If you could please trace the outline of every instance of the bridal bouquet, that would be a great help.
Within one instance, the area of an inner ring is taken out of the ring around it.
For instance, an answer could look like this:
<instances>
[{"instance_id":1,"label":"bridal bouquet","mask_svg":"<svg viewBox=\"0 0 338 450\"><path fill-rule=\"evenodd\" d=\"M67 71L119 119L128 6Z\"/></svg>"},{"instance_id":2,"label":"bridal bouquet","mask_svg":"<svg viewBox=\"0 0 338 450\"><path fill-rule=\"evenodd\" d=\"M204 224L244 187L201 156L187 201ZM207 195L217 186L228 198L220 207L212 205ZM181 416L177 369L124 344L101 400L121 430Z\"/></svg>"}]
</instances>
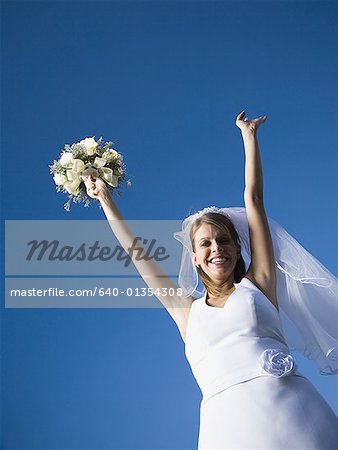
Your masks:
<instances>
[{"instance_id":1,"label":"bridal bouquet","mask_svg":"<svg viewBox=\"0 0 338 450\"><path fill-rule=\"evenodd\" d=\"M54 160L54 163L50 166L50 173L54 175L53 178L56 185L57 192L63 192L67 194L69 199L64 206L67 211L69 211L71 202L84 202L85 206L89 206L91 199L87 194L84 181L92 175L103 180L111 191L119 187L125 179L126 174L126 170L122 155L112 148L113 142L103 142L102 136L97 142L94 137L89 137L71 145L66 145L62 151L59 160ZM126 184L130 187L131 183L129 179ZM120 190L117 194L121 195Z\"/></svg>"}]
</instances>

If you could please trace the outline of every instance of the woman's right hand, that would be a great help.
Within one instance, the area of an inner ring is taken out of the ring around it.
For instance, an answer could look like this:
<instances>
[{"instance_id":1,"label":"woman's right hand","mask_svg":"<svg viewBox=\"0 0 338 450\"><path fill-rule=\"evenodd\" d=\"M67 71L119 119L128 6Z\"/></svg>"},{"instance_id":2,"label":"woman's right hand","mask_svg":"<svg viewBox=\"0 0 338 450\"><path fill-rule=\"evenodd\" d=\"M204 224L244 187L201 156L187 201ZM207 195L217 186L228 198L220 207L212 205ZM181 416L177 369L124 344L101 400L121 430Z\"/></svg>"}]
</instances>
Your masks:
<instances>
[{"instance_id":1,"label":"woman's right hand","mask_svg":"<svg viewBox=\"0 0 338 450\"><path fill-rule=\"evenodd\" d=\"M266 115L253 119L252 120L247 117L245 117L245 111L243 111L237 116L236 120L236 124L243 134L249 133L254 134L256 133L260 125L266 121L267 117Z\"/></svg>"},{"instance_id":2,"label":"woman's right hand","mask_svg":"<svg viewBox=\"0 0 338 450\"><path fill-rule=\"evenodd\" d=\"M90 174L84 182L85 184L88 196L94 199L98 199L99 200L103 198L108 195L109 197L109 191L106 184L101 178L97 178Z\"/></svg>"}]
</instances>

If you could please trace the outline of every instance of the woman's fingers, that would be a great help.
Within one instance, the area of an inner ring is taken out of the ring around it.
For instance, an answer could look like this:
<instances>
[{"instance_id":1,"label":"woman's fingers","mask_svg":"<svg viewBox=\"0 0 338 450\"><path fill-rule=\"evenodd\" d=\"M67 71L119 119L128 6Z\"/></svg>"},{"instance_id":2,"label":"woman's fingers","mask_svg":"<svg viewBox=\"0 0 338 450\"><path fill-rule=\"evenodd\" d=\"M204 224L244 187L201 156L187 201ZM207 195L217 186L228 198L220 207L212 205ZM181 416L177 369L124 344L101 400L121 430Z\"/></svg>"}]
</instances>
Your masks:
<instances>
[{"instance_id":1,"label":"woman's fingers","mask_svg":"<svg viewBox=\"0 0 338 450\"><path fill-rule=\"evenodd\" d=\"M236 120L236 124L240 129L242 132L248 130L254 131L258 129L260 125L266 121L268 115L264 115L253 119L248 118L250 117L245 117L245 112L244 110L237 116Z\"/></svg>"},{"instance_id":2,"label":"woman's fingers","mask_svg":"<svg viewBox=\"0 0 338 450\"><path fill-rule=\"evenodd\" d=\"M245 115L245 111L242 111L237 117L237 121L248 122L262 122L266 121L267 117L266 115L261 116L252 120L249 119L249 117L244 117Z\"/></svg>"},{"instance_id":3,"label":"woman's fingers","mask_svg":"<svg viewBox=\"0 0 338 450\"><path fill-rule=\"evenodd\" d=\"M252 122L257 124L258 122L258 124L262 123L266 121L267 117L268 116L264 115L262 116L261 116L252 120ZM249 120L247 119L247 118L243 120L245 121Z\"/></svg>"},{"instance_id":4,"label":"woman's fingers","mask_svg":"<svg viewBox=\"0 0 338 450\"><path fill-rule=\"evenodd\" d=\"M88 188L90 189L87 189L87 191L88 195L92 198L96 198L99 194L99 193L97 189Z\"/></svg>"},{"instance_id":5,"label":"woman's fingers","mask_svg":"<svg viewBox=\"0 0 338 450\"><path fill-rule=\"evenodd\" d=\"M93 198L98 195L96 183L96 179L94 177L90 176L86 178L85 183L86 189L89 196Z\"/></svg>"},{"instance_id":6,"label":"woman's fingers","mask_svg":"<svg viewBox=\"0 0 338 450\"><path fill-rule=\"evenodd\" d=\"M260 116L257 120L257 123L260 124L265 122L267 118L267 117L265 114L264 116Z\"/></svg>"},{"instance_id":7,"label":"woman's fingers","mask_svg":"<svg viewBox=\"0 0 338 450\"><path fill-rule=\"evenodd\" d=\"M244 109L240 114L239 113L236 120L240 120L244 117L245 113Z\"/></svg>"}]
</instances>

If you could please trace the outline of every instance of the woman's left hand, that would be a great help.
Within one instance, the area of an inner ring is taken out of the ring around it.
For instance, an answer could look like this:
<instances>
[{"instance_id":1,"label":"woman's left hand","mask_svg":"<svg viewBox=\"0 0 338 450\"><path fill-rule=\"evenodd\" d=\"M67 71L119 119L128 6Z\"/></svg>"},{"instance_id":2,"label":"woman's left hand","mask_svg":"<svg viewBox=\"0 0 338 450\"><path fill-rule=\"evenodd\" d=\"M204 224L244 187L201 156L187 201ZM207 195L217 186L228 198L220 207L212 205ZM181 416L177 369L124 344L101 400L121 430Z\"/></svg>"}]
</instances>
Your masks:
<instances>
[{"instance_id":1,"label":"woman's left hand","mask_svg":"<svg viewBox=\"0 0 338 450\"><path fill-rule=\"evenodd\" d=\"M260 125L266 121L267 117L266 115L250 120L248 117L245 117L245 111L243 111L237 116L236 120L236 124L240 129L243 133L256 133L256 132Z\"/></svg>"}]
</instances>

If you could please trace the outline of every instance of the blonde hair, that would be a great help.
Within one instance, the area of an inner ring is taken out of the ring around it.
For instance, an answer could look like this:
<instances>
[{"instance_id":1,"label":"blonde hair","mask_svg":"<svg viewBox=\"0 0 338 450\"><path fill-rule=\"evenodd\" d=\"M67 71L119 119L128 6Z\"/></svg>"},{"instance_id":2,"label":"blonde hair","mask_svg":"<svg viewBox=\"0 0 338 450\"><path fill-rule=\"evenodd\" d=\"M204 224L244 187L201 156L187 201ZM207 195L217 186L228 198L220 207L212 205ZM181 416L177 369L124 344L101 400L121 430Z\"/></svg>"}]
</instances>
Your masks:
<instances>
[{"instance_id":1,"label":"blonde hair","mask_svg":"<svg viewBox=\"0 0 338 450\"><path fill-rule=\"evenodd\" d=\"M208 224L213 225L222 231L230 234L232 240L240 251L241 249L240 239L236 230L230 219L226 216L222 214L211 212L213 213L207 213L198 218L193 224L190 233L190 237L194 253L195 251L195 245L194 241L197 230L204 224ZM217 287L211 278L199 267L196 268L208 293L215 297L218 297L224 294L223 289L226 283L226 281ZM234 270L234 281L239 284L246 272L245 264L241 253Z\"/></svg>"}]
</instances>

